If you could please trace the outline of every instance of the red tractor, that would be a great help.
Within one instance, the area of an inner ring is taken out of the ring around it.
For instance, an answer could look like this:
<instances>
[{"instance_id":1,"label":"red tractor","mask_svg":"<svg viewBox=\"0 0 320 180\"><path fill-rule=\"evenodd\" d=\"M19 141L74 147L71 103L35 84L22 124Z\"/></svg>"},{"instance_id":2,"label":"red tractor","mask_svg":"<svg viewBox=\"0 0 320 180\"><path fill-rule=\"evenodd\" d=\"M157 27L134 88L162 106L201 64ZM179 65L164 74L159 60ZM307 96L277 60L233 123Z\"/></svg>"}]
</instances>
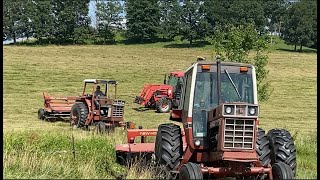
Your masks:
<instances>
[{"instance_id":1,"label":"red tractor","mask_svg":"<svg viewBox=\"0 0 320 180\"><path fill-rule=\"evenodd\" d=\"M171 109L173 109L177 108L179 103L181 93L182 79L183 75L184 77L184 72L182 71L174 71L176 72L171 72L168 77L168 82L166 77L167 76L165 76L163 84L146 84L140 94L141 95L136 97L134 102L138 104L143 105L147 108L156 108L157 112L162 113L166 113L170 112Z\"/></svg>"},{"instance_id":2,"label":"red tractor","mask_svg":"<svg viewBox=\"0 0 320 180\"><path fill-rule=\"evenodd\" d=\"M91 125L95 125L97 130L101 132L112 129L116 126L125 126L123 115L124 111L125 101L116 98L117 92L116 94L117 86L118 82L114 80L105 80L89 79L85 79L83 91L81 96L63 97L59 97L55 98L44 94L44 108L38 110L38 115L39 119L57 118L60 117L64 118L69 117L71 125L74 125L79 128L83 127L87 128ZM88 87L89 84L93 86ZM114 88L113 90L112 85Z\"/></svg>"},{"instance_id":3,"label":"red tractor","mask_svg":"<svg viewBox=\"0 0 320 180\"><path fill-rule=\"evenodd\" d=\"M83 92L81 98L77 99L75 103L72 107L70 116L71 120L71 124L75 125L78 127L86 127L86 128L90 125L95 125L99 130L103 132L107 129L112 129L116 126L125 126L123 115L124 111L125 101L116 98L117 92L116 94L118 81L112 80L103 80L91 79L87 79L83 81L85 82ZM100 94L96 94L96 90L98 86L104 91ZM92 89L87 91L87 83L92 85ZM113 89L114 96L111 95ZM114 89L111 87L114 86Z\"/></svg>"},{"instance_id":4,"label":"red tractor","mask_svg":"<svg viewBox=\"0 0 320 180\"><path fill-rule=\"evenodd\" d=\"M281 129L271 129L267 135L264 130L258 127L259 123L258 117L259 113L257 90L256 74L254 66L248 64L225 62L218 62L200 61L195 63L185 72L184 81L179 108L181 112L180 120L181 126L171 123L162 124L156 129L143 129L127 130L128 144L116 145L116 150L118 162L126 164L131 162L133 157L151 157L162 177L167 178L177 177L181 179L195 179L232 177L248 179L293 179L296 172L296 150L293 139L288 131ZM155 143L145 143L145 136L156 136ZM143 137L142 143L134 143L136 135Z\"/></svg>"}]
</instances>

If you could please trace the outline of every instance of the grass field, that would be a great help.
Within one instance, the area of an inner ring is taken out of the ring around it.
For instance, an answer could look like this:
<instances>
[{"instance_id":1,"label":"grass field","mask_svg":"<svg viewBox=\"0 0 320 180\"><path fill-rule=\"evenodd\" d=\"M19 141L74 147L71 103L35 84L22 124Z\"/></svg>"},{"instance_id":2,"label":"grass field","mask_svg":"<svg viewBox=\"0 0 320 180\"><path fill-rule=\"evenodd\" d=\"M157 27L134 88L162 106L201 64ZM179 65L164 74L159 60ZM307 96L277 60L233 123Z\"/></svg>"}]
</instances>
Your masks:
<instances>
[{"instance_id":1,"label":"grass field","mask_svg":"<svg viewBox=\"0 0 320 180\"><path fill-rule=\"evenodd\" d=\"M137 96L145 83L161 83L166 72L179 69L184 70L199 56L204 56L210 59L213 54L211 49L207 47L197 48L164 48L156 44L150 46L144 45L79 46L48 46L44 47L8 46L3 47L4 52L3 85L4 91L3 98L4 104L3 108L4 140L4 178L113 178L125 173L127 178L151 178L150 172L141 173L137 170L127 171L125 168L115 165L112 148L116 143L125 142L125 133L118 129L114 137L93 136L91 132L86 132L79 130L74 131L76 147L76 157L74 161L70 143L70 128L67 122L45 122L37 120L37 110L43 105L42 92L47 92L52 95L62 96L73 95L78 95L82 92L83 79L94 78L117 79L119 83L118 90L119 97L126 100L125 120L134 122L146 128L156 128L160 123L168 122L168 114L157 114L153 110L143 111L136 110L140 107L133 103L133 96ZM275 127L286 128L295 136L298 156L298 178L316 178L317 172L316 148L317 144L316 97L317 62L315 53L298 53L273 49L269 56L268 68L270 72L269 77L273 90L269 101L260 103L260 125L267 130Z\"/></svg>"}]
</instances>

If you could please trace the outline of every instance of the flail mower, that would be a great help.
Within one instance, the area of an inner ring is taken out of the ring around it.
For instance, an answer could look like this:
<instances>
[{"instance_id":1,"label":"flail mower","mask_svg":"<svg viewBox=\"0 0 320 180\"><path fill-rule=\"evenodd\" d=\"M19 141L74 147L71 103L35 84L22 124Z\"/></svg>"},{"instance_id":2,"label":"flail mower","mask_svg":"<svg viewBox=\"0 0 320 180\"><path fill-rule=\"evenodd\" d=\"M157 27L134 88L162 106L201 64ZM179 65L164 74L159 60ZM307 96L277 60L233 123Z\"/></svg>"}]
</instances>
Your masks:
<instances>
[{"instance_id":1,"label":"flail mower","mask_svg":"<svg viewBox=\"0 0 320 180\"><path fill-rule=\"evenodd\" d=\"M167 75L165 75L164 82L163 84L146 84L141 92L139 96L136 96L134 102L141 105L145 106L147 108L155 108L157 112L162 113L166 113L170 112L171 109L173 109L177 108L179 103L181 93L182 79L183 75L184 77L184 72L182 71L173 71L175 72L170 72L168 76L168 81L167 79Z\"/></svg>"},{"instance_id":2,"label":"flail mower","mask_svg":"<svg viewBox=\"0 0 320 180\"><path fill-rule=\"evenodd\" d=\"M38 118L43 120L53 118L68 118L71 124L79 128L84 128L88 129L89 125L94 125L99 132L103 132L112 129L117 126L126 126L123 115L124 111L125 101L116 98L117 94L117 86L118 82L114 80L85 79L83 91L81 96L63 97L52 97L44 94L44 108L39 109L38 114ZM91 91L90 89L89 85L91 85ZM100 87L102 90L101 92Z\"/></svg>"},{"instance_id":3,"label":"flail mower","mask_svg":"<svg viewBox=\"0 0 320 180\"><path fill-rule=\"evenodd\" d=\"M258 117L259 113L257 90L256 74L254 66L248 64L225 62L221 62L218 58L216 62L206 61L198 61L187 69L183 78L184 84L182 90L180 108L181 112L180 121L182 126L172 123L160 124L158 129L141 129L127 130L128 143L116 145L116 153L118 162L125 165L132 163L132 157L144 158L150 162L154 162L160 177L169 178L192 179L235 177L245 179L294 179L296 172L296 151L293 139L288 131L284 129L272 129L266 134L264 130L258 127L259 123ZM154 143L134 143L135 136L142 136L143 140L147 136L157 136Z\"/></svg>"}]
</instances>

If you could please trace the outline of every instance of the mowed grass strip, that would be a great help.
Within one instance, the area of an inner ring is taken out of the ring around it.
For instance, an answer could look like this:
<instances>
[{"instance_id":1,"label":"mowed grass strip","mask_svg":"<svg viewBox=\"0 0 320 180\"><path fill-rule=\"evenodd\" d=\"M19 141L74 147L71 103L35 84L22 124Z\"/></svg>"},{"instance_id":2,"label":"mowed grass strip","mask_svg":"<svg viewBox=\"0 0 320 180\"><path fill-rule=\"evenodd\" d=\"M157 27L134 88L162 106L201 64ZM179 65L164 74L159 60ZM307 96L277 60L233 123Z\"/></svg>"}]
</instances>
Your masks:
<instances>
[{"instance_id":1,"label":"mowed grass strip","mask_svg":"<svg viewBox=\"0 0 320 180\"><path fill-rule=\"evenodd\" d=\"M146 128L155 128L162 123L169 122L167 114L159 114L152 110L143 110L140 106L133 103L133 97L139 94L145 83L162 83L164 74L173 70L184 70L190 66L198 56L212 57L212 51L205 48L149 48L145 46L127 45L115 45L113 46L58 46L36 47L4 47L4 66L3 71L4 84L3 105L4 115L3 123L5 134L12 131L18 133L25 130L39 131L44 130L54 134L71 132L68 123L62 122L46 122L37 120L37 110L43 106L42 91L54 96L72 96L81 94L83 86L83 79L92 78L115 79L119 81L118 96L126 101L125 116L125 121L132 121ZM314 139L316 128L316 91L317 65L316 54L310 53L294 53L278 51L269 53L269 63L267 67L270 71L268 79L272 86L273 92L269 100L260 104L260 126L267 130L275 127L286 128L301 139L297 145L298 161L298 178L316 178L316 160L311 152L316 152L316 141L312 141L311 146L309 139ZM10 177L40 177L40 175L14 174L13 172L30 172L34 171L18 169L11 171L5 170ZM118 140L108 140L113 147L116 143L125 142L125 134L121 133ZM84 135L81 130L75 130L75 135L91 138L89 134ZM87 177L83 175L71 176L69 172L65 172L64 178L73 177ZM97 175L91 177L111 177L110 173L107 175ZM38 161L47 161L44 156L39 156ZM133 172L128 176L133 177L135 173ZM25 156L33 156L32 153Z\"/></svg>"}]
</instances>

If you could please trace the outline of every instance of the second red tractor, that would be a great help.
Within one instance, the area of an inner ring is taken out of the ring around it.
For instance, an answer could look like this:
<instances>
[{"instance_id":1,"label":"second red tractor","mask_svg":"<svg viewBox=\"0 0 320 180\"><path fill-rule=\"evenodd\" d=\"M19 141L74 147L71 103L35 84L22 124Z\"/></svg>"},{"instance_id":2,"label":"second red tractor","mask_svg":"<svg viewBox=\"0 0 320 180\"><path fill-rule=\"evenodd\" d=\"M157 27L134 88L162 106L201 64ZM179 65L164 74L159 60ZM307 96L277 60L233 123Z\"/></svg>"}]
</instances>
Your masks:
<instances>
[{"instance_id":1,"label":"second red tractor","mask_svg":"<svg viewBox=\"0 0 320 180\"><path fill-rule=\"evenodd\" d=\"M183 71L173 71L175 72L170 72L168 76L168 81L165 75L164 84L146 84L140 94L140 96L136 96L134 102L138 104L143 105L147 108L154 108L160 113L166 113L170 112L171 109L173 109L177 108L179 103L181 92L181 87L183 82L181 78L185 75Z\"/></svg>"}]
</instances>

